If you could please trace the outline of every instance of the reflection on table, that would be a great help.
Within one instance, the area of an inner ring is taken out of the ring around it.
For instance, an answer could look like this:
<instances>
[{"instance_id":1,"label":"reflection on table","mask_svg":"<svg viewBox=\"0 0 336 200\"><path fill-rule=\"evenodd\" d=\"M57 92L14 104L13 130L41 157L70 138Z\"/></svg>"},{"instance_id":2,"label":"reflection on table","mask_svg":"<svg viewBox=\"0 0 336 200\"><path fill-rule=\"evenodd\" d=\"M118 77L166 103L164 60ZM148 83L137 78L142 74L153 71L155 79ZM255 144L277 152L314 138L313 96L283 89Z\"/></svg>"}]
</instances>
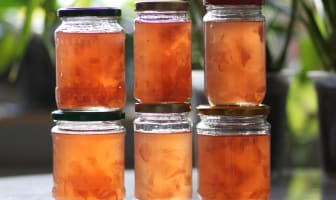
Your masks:
<instances>
[{"instance_id":1,"label":"reflection on table","mask_svg":"<svg viewBox=\"0 0 336 200\"><path fill-rule=\"evenodd\" d=\"M324 177L321 171L317 169L297 169L282 173L281 175L273 174L272 185L272 189L271 200L332 200L336 199L336 179L329 177Z\"/></svg>"},{"instance_id":2,"label":"reflection on table","mask_svg":"<svg viewBox=\"0 0 336 200\"><path fill-rule=\"evenodd\" d=\"M270 200L332 200L336 199L336 179L329 177L323 177L321 171L317 169L296 169L284 173L280 176L275 174L272 181L272 192ZM37 175L16 176L6 177L0 177L0 199L21 200L23 199L28 200L45 200L52 199L51 193L52 185L52 174L39 174ZM130 200L133 199L134 189L134 174L133 170L127 170L125 174L125 184L127 193L126 196L126 200ZM197 183L196 170L194 170L193 177L193 192L194 190L193 199L194 200L198 199L196 192Z\"/></svg>"}]
</instances>

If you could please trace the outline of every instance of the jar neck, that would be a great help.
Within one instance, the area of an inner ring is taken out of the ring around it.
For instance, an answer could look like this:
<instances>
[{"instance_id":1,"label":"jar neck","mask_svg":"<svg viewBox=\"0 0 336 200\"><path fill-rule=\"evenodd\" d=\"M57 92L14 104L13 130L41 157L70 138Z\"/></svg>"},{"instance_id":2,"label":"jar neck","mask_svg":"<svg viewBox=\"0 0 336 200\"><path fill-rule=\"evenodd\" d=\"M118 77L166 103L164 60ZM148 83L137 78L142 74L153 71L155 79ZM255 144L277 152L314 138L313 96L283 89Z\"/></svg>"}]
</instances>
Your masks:
<instances>
[{"instance_id":1,"label":"jar neck","mask_svg":"<svg viewBox=\"0 0 336 200\"><path fill-rule=\"evenodd\" d=\"M188 111L187 113L138 113L138 115L141 120L162 122L171 121L179 121L188 120L189 115Z\"/></svg>"},{"instance_id":2,"label":"jar neck","mask_svg":"<svg viewBox=\"0 0 336 200\"><path fill-rule=\"evenodd\" d=\"M88 16L83 16L79 17L63 17L61 18L62 22L72 24L83 24L95 22L96 23L117 23L118 17L106 17Z\"/></svg>"},{"instance_id":3,"label":"jar neck","mask_svg":"<svg viewBox=\"0 0 336 200\"><path fill-rule=\"evenodd\" d=\"M185 22L190 21L188 16L188 12L186 11L143 11L139 12L136 13L138 13L138 17L136 20L136 21L145 22Z\"/></svg>"},{"instance_id":4,"label":"jar neck","mask_svg":"<svg viewBox=\"0 0 336 200\"><path fill-rule=\"evenodd\" d=\"M124 131L124 129L120 122L121 121L75 121L77 122L71 121L65 121L59 120L61 121L56 121L56 127L59 131L63 132L70 131L87 132L114 132L120 132Z\"/></svg>"},{"instance_id":5,"label":"jar neck","mask_svg":"<svg viewBox=\"0 0 336 200\"><path fill-rule=\"evenodd\" d=\"M204 21L219 20L223 20L232 21L236 20L257 21L264 21L264 17L262 14L262 6L258 5L207 5L206 7L207 13L204 18Z\"/></svg>"},{"instance_id":6,"label":"jar neck","mask_svg":"<svg viewBox=\"0 0 336 200\"><path fill-rule=\"evenodd\" d=\"M245 123L265 123L266 121L266 116L262 115L252 116L217 116L201 115L200 117L202 121L206 122L217 123L238 123L236 124Z\"/></svg>"},{"instance_id":7,"label":"jar neck","mask_svg":"<svg viewBox=\"0 0 336 200\"><path fill-rule=\"evenodd\" d=\"M150 133L159 134L164 133L169 134L176 133L191 132L191 128L192 124L190 120L189 119L189 113L171 113L167 114L151 113L140 113L142 114L138 114L138 118L134 120L134 130L137 132Z\"/></svg>"},{"instance_id":8,"label":"jar neck","mask_svg":"<svg viewBox=\"0 0 336 200\"><path fill-rule=\"evenodd\" d=\"M83 17L63 17L61 18L62 22L61 26L56 30L58 31L73 32L117 32L122 31L122 27L118 24L118 17L102 17L90 16L87 16Z\"/></svg>"},{"instance_id":9,"label":"jar neck","mask_svg":"<svg viewBox=\"0 0 336 200\"><path fill-rule=\"evenodd\" d=\"M209 134L213 135L214 134L218 135L233 134L270 134L270 126L266 119L267 116L262 115L254 116L216 116L200 115L201 121L197 126L198 130L198 134Z\"/></svg>"}]
</instances>

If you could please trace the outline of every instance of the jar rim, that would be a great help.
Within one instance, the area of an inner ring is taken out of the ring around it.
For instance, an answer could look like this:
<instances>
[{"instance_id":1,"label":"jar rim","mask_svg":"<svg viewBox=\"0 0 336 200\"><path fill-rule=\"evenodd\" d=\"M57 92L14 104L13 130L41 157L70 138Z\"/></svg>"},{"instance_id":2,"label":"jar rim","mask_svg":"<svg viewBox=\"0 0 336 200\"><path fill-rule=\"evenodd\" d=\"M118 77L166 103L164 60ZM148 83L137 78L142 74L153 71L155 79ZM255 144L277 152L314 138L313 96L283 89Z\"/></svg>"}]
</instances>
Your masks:
<instances>
[{"instance_id":1,"label":"jar rim","mask_svg":"<svg viewBox=\"0 0 336 200\"><path fill-rule=\"evenodd\" d=\"M269 106L264 104L254 105L237 105L233 104L231 105L225 105L215 106L205 105L201 105L197 107L197 112L199 115L218 116L243 116L241 117L256 116L261 115L266 116L268 115L270 111L270 107Z\"/></svg>"},{"instance_id":2,"label":"jar rim","mask_svg":"<svg viewBox=\"0 0 336 200\"><path fill-rule=\"evenodd\" d=\"M123 119L125 119L125 113L120 110L114 111L68 111L56 110L51 113L51 115L52 119L58 121L56 120L71 121L115 121Z\"/></svg>"},{"instance_id":3,"label":"jar rim","mask_svg":"<svg viewBox=\"0 0 336 200\"><path fill-rule=\"evenodd\" d=\"M140 103L136 103L135 106L135 112L140 113L164 113L162 114L169 113L181 113L190 112L191 110L191 105L188 103L160 103L154 104L156 103L151 104L149 103L144 104Z\"/></svg>"},{"instance_id":4,"label":"jar rim","mask_svg":"<svg viewBox=\"0 0 336 200\"><path fill-rule=\"evenodd\" d=\"M90 16L107 17L112 16L110 17L117 16L121 16L121 9L113 7L71 7L69 8L64 8L58 9L57 14L57 16L62 17L77 17Z\"/></svg>"},{"instance_id":5,"label":"jar rim","mask_svg":"<svg viewBox=\"0 0 336 200\"><path fill-rule=\"evenodd\" d=\"M139 1L135 3L135 10L136 12L147 11L187 11L189 8L189 2L187 1L181 1L176 0L172 1L166 1L160 0L162 1Z\"/></svg>"}]
</instances>

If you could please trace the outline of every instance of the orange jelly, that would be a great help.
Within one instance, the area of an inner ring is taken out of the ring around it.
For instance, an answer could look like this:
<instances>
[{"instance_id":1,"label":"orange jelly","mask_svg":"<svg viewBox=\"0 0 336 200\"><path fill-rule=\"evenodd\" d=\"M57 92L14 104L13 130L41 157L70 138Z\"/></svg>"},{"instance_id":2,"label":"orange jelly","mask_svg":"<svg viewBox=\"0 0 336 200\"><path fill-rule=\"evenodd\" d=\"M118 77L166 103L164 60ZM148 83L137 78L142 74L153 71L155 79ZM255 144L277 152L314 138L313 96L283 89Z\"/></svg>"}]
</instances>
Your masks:
<instances>
[{"instance_id":1,"label":"orange jelly","mask_svg":"<svg viewBox=\"0 0 336 200\"><path fill-rule=\"evenodd\" d=\"M270 192L270 161L269 134L264 134L262 135L223 135L219 136L203 135L198 135L198 160L199 182L199 189L198 191L203 200L268 200Z\"/></svg>"},{"instance_id":2,"label":"orange jelly","mask_svg":"<svg viewBox=\"0 0 336 200\"><path fill-rule=\"evenodd\" d=\"M191 78L191 25L190 21L176 22L170 22L160 23L158 22L146 23L135 21L134 44L134 96L140 103L156 103L179 102L188 102L192 95Z\"/></svg>"},{"instance_id":3,"label":"orange jelly","mask_svg":"<svg viewBox=\"0 0 336 200\"><path fill-rule=\"evenodd\" d=\"M53 150L54 154L53 163L53 174L54 180L53 195L56 200L63 200L67 199L72 200L120 200L124 199L125 192L124 183L124 141L125 133L101 134L64 134L53 132L52 136L53 142Z\"/></svg>"},{"instance_id":4,"label":"orange jelly","mask_svg":"<svg viewBox=\"0 0 336 200\"><path fill-rule=\"evenodd\" d=\"M208 100L211 105L238 104L260 104L263 100L266 88L265 55L264 21L228 21L222 22L210 21L205 23L205 89Z\"/></svg>"},{"instance_id":5,"label":"orange jelly","mask_svg":"<svg viewBox=\"0 0 336 200\"><path fill-rule=\"evenodd\" d=\"M71 33L58 31L56 34L56 79L57 83L56 88L56 101L59 109L95 109L99 108L108 109L118 109L124 106L126 98L125 89L124 49L124 41L125 37L124 32L102 33Z\"/></svg>"},{"instance_id":6,"label":"orange jelly","mask_svg":"<svg viewBox=\"0 0 336 200\"><path fill-rule=\"evenodd\" d=\"M140 200L157 200L170 199L187 200L191 199L192 189L192 135L190 132L180 133L147 133L135 132L135 151L134 155L135 159L135 197Z\"/></svg>"}]
</instances>

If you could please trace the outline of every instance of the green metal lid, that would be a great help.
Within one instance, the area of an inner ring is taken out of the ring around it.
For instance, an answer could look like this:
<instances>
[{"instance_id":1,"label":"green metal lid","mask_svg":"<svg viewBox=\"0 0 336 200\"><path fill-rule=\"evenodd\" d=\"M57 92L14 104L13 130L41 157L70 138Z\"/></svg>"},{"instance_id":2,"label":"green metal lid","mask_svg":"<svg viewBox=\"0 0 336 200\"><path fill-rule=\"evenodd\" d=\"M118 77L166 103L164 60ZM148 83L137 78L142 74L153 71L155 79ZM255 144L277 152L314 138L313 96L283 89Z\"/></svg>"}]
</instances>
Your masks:
<instances>
[{"instance_id":1,"label":"green metal lid","mask_svg":"<svg viewBox=\"0 0 336 200\"><path fill-rule=\"evenodd\" d=\"M125 113L121 111L69 111L55 110L57 111L53 111L51 115L53 120L73 121L111 121L120 120L125 118Z\"/></svg>"},{"instance_id":2,"label":"green metal lid","mask_svg":"<svg viewBox=\"0 0 336 200\"><path fill-rule=\"evenodd\" d=\"M81 8L77 7L79 8L62 8L57 11L57 15L60 17L80 17L89 16L106 17L121 16L121 9L112 7L85 7Z\"/></svg>"},{"instance_id":3,"label":"green metal lid","mask_svg":"<svg viewBox=\"0 0 336 200\"><path fill-rule=\"evenodd\" d=\"M258 105L225 105L219 106L201 105L197 107L197 113L201 115L218 116L249 116L264 115L268 115L270 111L270 107L266 105L262 104Z\"/></svg>"}]
</instances>

